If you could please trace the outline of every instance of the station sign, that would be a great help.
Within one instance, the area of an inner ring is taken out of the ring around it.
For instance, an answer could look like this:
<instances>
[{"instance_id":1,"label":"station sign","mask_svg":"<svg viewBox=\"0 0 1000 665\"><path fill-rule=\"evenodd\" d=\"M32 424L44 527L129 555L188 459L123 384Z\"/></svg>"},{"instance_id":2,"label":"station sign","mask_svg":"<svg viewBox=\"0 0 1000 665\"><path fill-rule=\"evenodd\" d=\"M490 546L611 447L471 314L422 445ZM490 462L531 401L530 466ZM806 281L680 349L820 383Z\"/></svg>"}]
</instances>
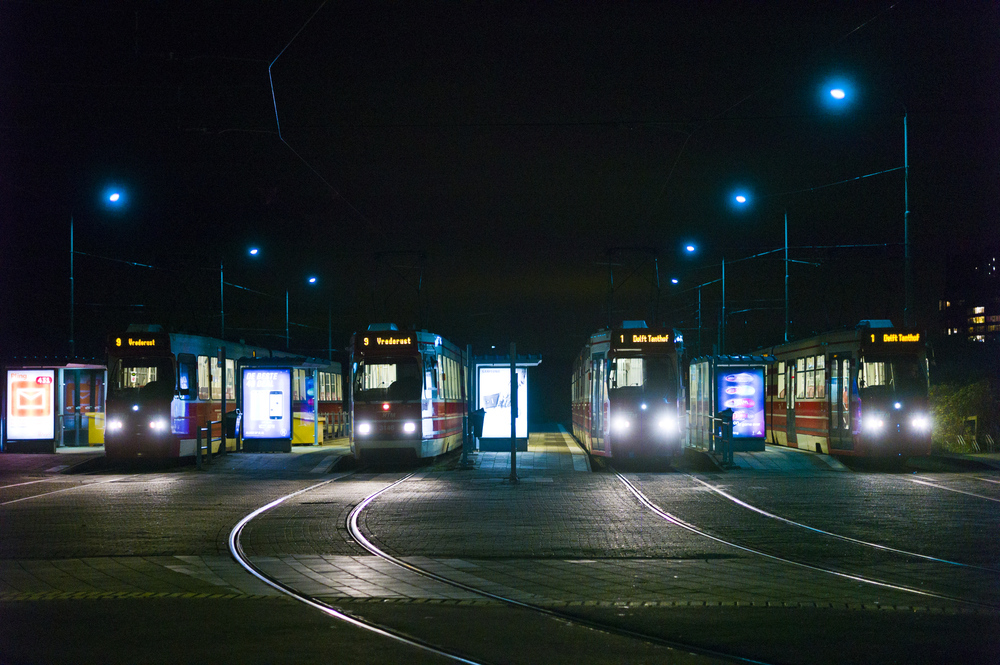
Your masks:
<instances>
[{"instance_id":1,"label":"station sign","mask_svg":"<svg viewBox=\"0 0 1000 665\"><path fill-rule=\"evenodd\" d=\"M764 367L724 366L716 366L716 377L718 390L717 399L718 410L733 409L733 438L756 438L763 439L765 435L765 410Z\"/></svg>"},{"instance_id":2,"label":"station sign","mask_svg":"<svg viewBox=\"0 0 1000 665\"><path fill-rule=\"evenodd\" d=\"M497 367L479 366L478 377L479 407L485 410L485 415L482 438L509 438L511 434L511 372L509 367ZM528 438L528 408L527 367L515 367L517 407L515 423L515 438Z\"/></svg>"},{"instance_id":3,"label":"station sign","mask_svg":"<svg viewBox=\"0 0 1000 665\"><path fill-rule=\"evenodd\" d=\"M12 440L51 440L55 438L55 412L54 408L55 386L55 370L7 370L7 439Z\"/></svg>"},{"instance_id":4,"label":"station sign","mask_svg":"<svg viewBox=\"0 0 1000 665\"><path fill-rule=\"evenodd\" d=\"M290 439L292 434L292 413L291 368L243 368L242 379L243 439Z\"/></svg>"}]
</instances>

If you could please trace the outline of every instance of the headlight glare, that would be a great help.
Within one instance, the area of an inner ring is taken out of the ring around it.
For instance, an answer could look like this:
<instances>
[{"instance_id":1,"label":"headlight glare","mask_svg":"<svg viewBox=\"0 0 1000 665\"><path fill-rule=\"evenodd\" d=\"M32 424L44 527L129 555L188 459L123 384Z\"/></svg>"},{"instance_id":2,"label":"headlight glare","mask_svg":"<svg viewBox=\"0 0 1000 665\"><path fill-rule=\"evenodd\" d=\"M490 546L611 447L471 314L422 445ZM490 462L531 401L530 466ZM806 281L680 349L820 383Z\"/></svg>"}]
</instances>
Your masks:
<instances>
[{"instance_id":1,"label":"headlight glare","mask_svg":"<svg viewBox=\"0 0 1000 665\"><path fill-rule=\"evenodd\" d=\"M367 422L363 422L358 424L358 428L357 429L359 434L364 435L368 435L371 431L371 424Z\"/></svg>"},{"instance_id":2,"label":"headlight glare","mask_svg":"<svg viewBox=\"0 0 1000 665\"><path fill-rule=\"evenodd\" d=\"M885 418L880 414L872 414L865 416L862 422L863 429L871 433L876 433L881 431L885 426Z\"/></svg>"},{"instance_id":3,"label":"headlight glare","mask_svg":"<svg viewBox=\"0 0 1000 665\"><path fill-rule=\"evenodd\" d=\"M617 416L612 419L612 425L613 429L619 432L627 432L631 425L629 419L623 416Z\"/></svg>"},{"instance_id":4,"label":"headlight glare","mask_svg":"<svg viewBox=\"0 0 1000 665\"><path fill-rule=\"evenodd\" d=\"M123 428L123 424L121 420L116 419L108 421L107 428L110 431L119 431Z\"/></svg>"},{"instance_id":5,"label":"headlight glare","mask_svg":"<svg viewBox=\"0 0 1000 665\"><path fill-rule=\"evenodd\" d=\"M930 431L930 419L926 415L918 414L911 419L911 424L913 428L919 431Z\"/></svg>"},{"instance_id":6,"label":"headlight glare","mask_svg":"<svg viewBox=\"0 0 1000 665\"><path fill-rule=\"evenodd\" d=\"M403 429L405 433L414 433L416 430L416 424L413 422L407 422L403 424Z\"/></svg>"}]
</instances>

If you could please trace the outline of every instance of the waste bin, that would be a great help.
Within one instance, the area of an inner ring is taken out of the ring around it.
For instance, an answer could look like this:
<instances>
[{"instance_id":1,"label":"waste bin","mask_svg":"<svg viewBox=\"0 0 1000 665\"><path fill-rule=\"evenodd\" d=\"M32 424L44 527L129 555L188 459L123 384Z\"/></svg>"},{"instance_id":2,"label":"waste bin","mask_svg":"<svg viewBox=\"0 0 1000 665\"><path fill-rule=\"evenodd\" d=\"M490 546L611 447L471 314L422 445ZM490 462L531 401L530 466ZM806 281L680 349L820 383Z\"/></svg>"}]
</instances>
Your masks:
<instances>
[{"instance_id":1,"label":"waste bin","mask_svg":"<svg viewBox=\"0 0 1000 665\"><path fill-rule=\"evenodd\" d=\"M484 408L480 408L473 411L471 415L471 419L474 437L478 439L482 437L486 412Z\"/></svg>"},{"instance_id":2,"label":"waste bin","mask_svg":"<svg viewBox=\"0 0 1000 665\"><path fill-rule=\"evenodd\" d=\"M226 438L238 438L240 426L241 424L242 414L239 409L235 409L225 414L225 418Z\"/></svg>"}]
</instances>

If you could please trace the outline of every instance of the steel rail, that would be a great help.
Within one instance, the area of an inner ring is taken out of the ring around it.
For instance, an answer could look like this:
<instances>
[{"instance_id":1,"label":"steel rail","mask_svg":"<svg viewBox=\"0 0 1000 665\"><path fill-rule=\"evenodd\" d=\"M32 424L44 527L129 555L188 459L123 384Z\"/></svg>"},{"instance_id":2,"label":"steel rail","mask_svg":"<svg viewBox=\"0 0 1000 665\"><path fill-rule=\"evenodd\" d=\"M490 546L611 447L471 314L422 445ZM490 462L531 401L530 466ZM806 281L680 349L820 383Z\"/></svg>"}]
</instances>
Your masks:
<instances>
[{"instance_id":1,"label":"steel rail","mask_svg":"<svg viewBox=\"0 0 1000 665\"><path fill-rule=\"evenodd\" d=\"M831 568L787 558L722 538L697 527L664 510L654 503L617 470L612 469L613 472L638 501L642 505L666 521L691 532L724 545L777 562L813 571L832 575L849 580L889 590L918 595L923 597L980 607L992 610L999 610L1000 606L920 589L904 585L895 584L872 578L845 572Z\"/></svg>"},{"instance_id":2,"label":"steel rail","mask_svg":"<svg viewBox=\"0 0 1000 665\"><path fill-rule=\"evenodd\" d=\"M257 509L246 516L231 530L229 537L229 550L234 559L251 574L269 586L308 606L321 612L330 617L375 634L418 649L467 665L483 665L482 661L476 661L444 650L420 639L389 627L353 616L317 598L301 593L293 588L268 576L254 564L244 552L240 540L243 530L253 519L292 498L339 480L334 478L313 485L279 498Z\"/></svg>"},{"instance_id":3,"label":"steel rail","mask_svg":"<svg viewBox=\"0 0 1000 665\"><path fill-rule=\"evenodd\" d=\"M739 506L757 513L765 517L772 519L819 534L855 544L896 554L954 566L994 573L1000 573L998 569L959 562L901 549L848 536L828 531L815 527L772 513L740 499L722 489L711 484L690 474L685 474L693 481L702 485L711 491Z\"/></svg>"},{"instance_id":4,"label":"steel rail","mask_svg":"<svg viewBox=\"0 0 1000 665\"><path fill-rule=\"evenodd\" d=\"M679 642L581 617L577 615L495 594L443 576L405 561L386 552L376 546L362 533L358 523L359 516L376 498L410 478L413 473L364 498L351 512L346 519L348 531L359 544L375 556L404 569L422 576L483 597L576 625L616 636L629 638L695 655L709 657L732 662L756 665L768 665L766 662L704 648L695 645Z\"/></svg>"}]
</instances>

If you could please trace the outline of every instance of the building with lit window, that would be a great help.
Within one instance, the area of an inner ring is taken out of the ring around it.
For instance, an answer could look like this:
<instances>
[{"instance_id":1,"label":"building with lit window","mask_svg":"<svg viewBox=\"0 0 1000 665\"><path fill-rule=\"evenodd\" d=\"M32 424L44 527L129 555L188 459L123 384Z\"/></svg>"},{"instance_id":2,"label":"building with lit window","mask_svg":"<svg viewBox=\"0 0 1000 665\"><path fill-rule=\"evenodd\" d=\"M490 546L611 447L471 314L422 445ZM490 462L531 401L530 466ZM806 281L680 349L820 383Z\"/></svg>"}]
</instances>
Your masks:
<instances>
[{"instance_id":1,"label":"building with lit window","mask_svg":"<svg viewBox=\"0 0 1000 665\"><path fill-rule=\"evenodd\" d=\"M1000 275L998 271L998 256L994 254L973 260L957 260L952 262L949 271L945 297L939 301L939 311L943 335L958 336L973 342L1000 342Z\"/></svg>"}]
</instances>

